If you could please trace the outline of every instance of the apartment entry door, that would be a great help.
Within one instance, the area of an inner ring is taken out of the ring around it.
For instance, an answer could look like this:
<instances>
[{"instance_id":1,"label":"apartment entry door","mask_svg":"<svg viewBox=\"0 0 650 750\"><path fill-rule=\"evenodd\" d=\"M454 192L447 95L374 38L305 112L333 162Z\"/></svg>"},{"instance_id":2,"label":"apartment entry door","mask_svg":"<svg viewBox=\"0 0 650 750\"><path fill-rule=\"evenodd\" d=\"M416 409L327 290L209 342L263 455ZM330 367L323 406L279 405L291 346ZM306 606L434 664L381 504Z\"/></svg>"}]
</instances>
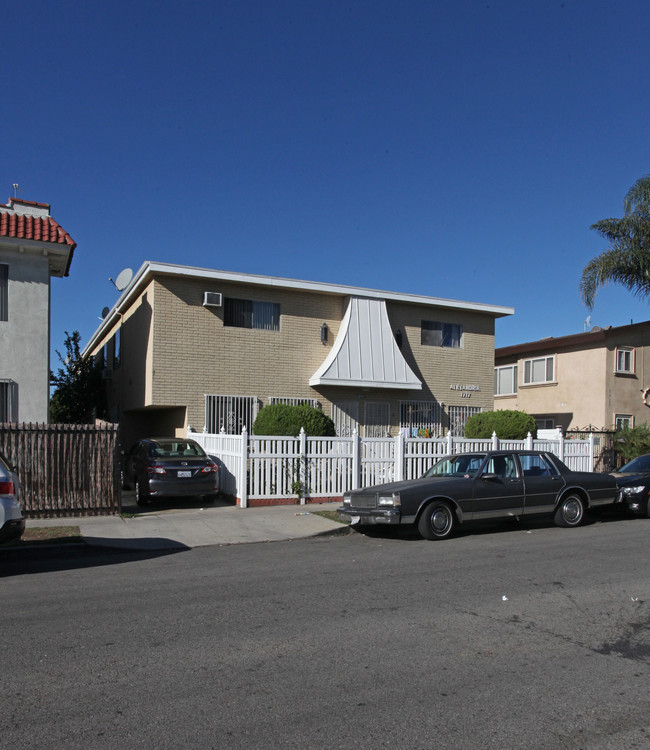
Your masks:
<instances>
[{"instance_id":1,"label":"apartment entry door","mask_svg":"<svg viewBox=\"0 0 650 750\"><path fill-rule=\"evenodd\" d=\"M354 401L342 402L332 405L332 418L335 424L337 437L349 437L356 431L364 437L387 437L390 432L390 406L388 402ZM363 423L360 422L360 411L363 415Z\"/></svg>"}]
</instances>

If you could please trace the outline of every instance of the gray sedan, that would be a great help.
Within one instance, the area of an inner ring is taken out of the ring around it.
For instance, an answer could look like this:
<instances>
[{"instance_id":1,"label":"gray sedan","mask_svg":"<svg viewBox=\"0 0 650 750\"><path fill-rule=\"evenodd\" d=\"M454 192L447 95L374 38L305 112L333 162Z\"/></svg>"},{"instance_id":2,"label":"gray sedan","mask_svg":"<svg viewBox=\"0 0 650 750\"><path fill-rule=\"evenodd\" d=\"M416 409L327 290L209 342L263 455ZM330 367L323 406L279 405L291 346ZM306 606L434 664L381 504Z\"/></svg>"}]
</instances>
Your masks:
<instances>
[{"instance_id":1,"label":"gray sedan","mask_svg":"<svg viewBox=\"0 0 650 750\"><path fill-rule=\"evenodd\" d=\"M612 476L587 472L573 472L552 453L529 451L492 451L460 454L445 457L438 461L422 478L380 485L345 493L339 513L354 525L375 524L416 524L421 537L432 540L448 538L458 525L477 520L552 514L558 526L573 527L580 525L587 509L615 503L618 488Z\"/></svg>"}]
</instances>

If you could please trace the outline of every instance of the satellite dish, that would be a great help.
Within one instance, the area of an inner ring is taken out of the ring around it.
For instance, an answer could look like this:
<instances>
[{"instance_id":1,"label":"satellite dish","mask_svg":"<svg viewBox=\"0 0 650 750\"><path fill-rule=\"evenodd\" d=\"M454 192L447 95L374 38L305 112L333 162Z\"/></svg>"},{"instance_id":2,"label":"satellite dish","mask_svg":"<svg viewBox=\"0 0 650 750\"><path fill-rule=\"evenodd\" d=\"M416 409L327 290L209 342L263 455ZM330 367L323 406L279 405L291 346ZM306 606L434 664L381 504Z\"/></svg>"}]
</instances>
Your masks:
<instances>
[{"instance_id":1,"label":"satellite dish","mask_svg":"<svg viewBox=\"0 0 650 750\"><path fill-rule=\"evenodd\" d=\"M120 291L123 291L127 287L131 280L133 276L133 272L131 268L124 268L119 274L114 282L115 287Z\"/></svg>"},{"instance_id":2,"label":"satellite dish","mask_svg":"<svg viewBox=\"0 0 650 750\"><path fill-rule=\"evenodd\" d=\"M101 317L104 319L106 318L110 310L110 308L106 306L102 309Z\"/></svg>"}]
</instances>

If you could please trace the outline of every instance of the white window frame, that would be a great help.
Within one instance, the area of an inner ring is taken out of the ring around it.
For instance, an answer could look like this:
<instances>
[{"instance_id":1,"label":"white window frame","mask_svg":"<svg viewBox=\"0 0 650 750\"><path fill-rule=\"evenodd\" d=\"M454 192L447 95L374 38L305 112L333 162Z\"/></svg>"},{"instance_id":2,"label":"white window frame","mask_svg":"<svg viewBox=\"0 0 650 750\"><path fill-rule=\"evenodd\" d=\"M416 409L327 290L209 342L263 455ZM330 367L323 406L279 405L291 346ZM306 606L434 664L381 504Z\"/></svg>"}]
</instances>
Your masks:
<instances>
[{"instance_id":1,"label":"white window frame","mask_svg":"<svg viewBox=\"0 0 650 750\"><path fill-rule=\"evenodd\" d=\"M494 368L495 372L495 385L494 389L495 395L513 395L517 394L518 388L518 364L509 364L511 365L498 366ZM512 390L499 390L503 385L503 376L509 369L511 372L510 382Z\"/></svg>"},{"instance_id":2,"label":"white window frame","mask_svg":"<svg viewBox=\"0 0 650 750\"><path fill-rule=\"evenodd\" d=\"M635 350L631 347L617 347L616 351L615 370L616 374L634 374L635 370Z\"/></svg>"},{"instance_id":3,"label":"white window frame","mask_svg":"<svg viewBox=\"0 0 650 750\"><path fill-rule=\"evenodd\" d=\"M555 355L524 359L523 363L523 385L539 385L552 383L556 383L556 370ZM544 379L534 379L534 375L535 363L544 362ZM552 371L549 379L549 362Z\"/></svg>"},{"instance_id":4,"label":"white window frame","mask_svg":"<svg viewBox=\"0 0 650 750\"><path fill-rule=\"evenodd\" d=\"M630 429L634 427L634 416L627 414L615 414L615 426L616 430L626 428Z\"/></svg>"}]
</instances>

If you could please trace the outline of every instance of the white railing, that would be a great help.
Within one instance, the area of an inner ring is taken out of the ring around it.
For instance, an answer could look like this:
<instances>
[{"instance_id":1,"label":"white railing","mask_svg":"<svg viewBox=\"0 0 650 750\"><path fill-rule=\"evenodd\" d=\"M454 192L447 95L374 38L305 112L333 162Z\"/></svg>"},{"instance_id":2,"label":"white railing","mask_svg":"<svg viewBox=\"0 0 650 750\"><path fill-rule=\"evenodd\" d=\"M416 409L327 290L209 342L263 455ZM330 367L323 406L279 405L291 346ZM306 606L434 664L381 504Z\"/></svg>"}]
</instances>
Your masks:
<instances>
[{"instance_id":1,"label":"white railing","mask_svg":"<svg viewBox=\"0 0 650 750\"><path fill-rule=\"evenodd\" d=\"M400 434L393 438L362 438L357 435L337 438L307 437L303 430L297 438L248 436L245 428L240 435L217 434L188 432L220 465L221 491L236 498L240 507L247 507L251 500L253 505L294 500L339 499L345 491L375 484L419 477L438 459L448 454L495 450L542 450L554 453L572 469L578 471L592 471L594 464L594 439L592 434L587 440L567 440L560 435L555 439L536 440L529 435L526 440L499 440L495 435L490 439L472 440L449 435L444 438L407 438Z\"/></svg>"}]
</instances>

